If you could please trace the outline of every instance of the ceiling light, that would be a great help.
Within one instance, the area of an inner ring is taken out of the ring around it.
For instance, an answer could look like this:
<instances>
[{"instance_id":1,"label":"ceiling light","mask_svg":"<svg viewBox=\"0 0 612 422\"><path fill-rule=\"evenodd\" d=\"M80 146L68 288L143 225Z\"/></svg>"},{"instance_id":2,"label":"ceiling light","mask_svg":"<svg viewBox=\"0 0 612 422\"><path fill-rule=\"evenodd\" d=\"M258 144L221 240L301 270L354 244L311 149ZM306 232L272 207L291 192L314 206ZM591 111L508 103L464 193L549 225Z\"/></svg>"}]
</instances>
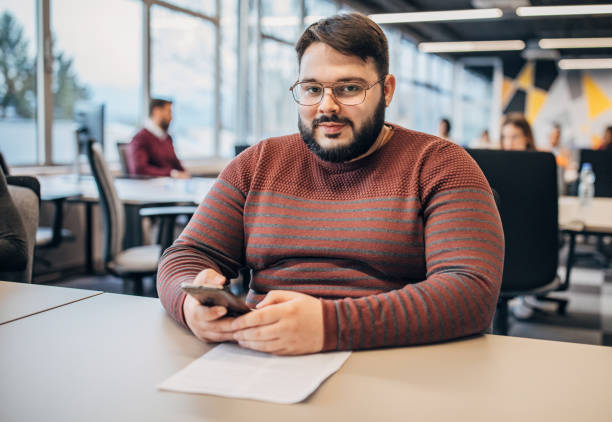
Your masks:
<instances>
[{"instance_id":1,"label":"ceiling light","mask_svg":"<svg viewBox=\"0 0 612 422\"><path fill-rule=\"evenodd\" d=\"M547 39L543 39L539 40L538 44L540 48L549 49L579 48L599 48L612 47L612 38L608 37L609 38L600 37L602 38L569 38Z\"/></svg>"},{"instance_id":2,"label":"ceiling light","mask_svg":"<svg viewBox=\"0 0 612 422\"><path fill-rule=\"evenodd\" d=\"M493 19L500 18L503 14L502 10L498 8L491 8L487 9L472 9L460 10L438 11L398 13L373 14L368 16L378 24L399 23L434 22L439 21L472 20L475 19Z\"/></svg>"},{"instance_id":3,"label":"ceiling light","mask_svg":"<svg viewBox=\"0 0 612 422\"><path fill-rule=\"evenodd\" d=\"M559 60L558 64L559 68L564 70L587 69L612 69L612 58L598 58L596 59L565 59Z\"/></svg>"},{"instance_id":4,"label":"ceiling light","mask_svg":"<svg viewBox=\"0 0 612 422\"><path fill-rule=\"evenodd\" d=\"M480 41L458 42L424 42L419 44L418 47L420 51L428 53L441 53L462 52L495 51L522 50L525 48L525 43L520 40L505 40L503 41Z\"/></svg>"},{"instance_id":5,"label":"ceiling light","mask_svg":"<svg viewBox=\"0 0 612 422\"><path fill-rule=\"evenodd\" d=\"M612 4L602 4L600 5L579 5L557 6L546 6L524 7L520 7L516 9L516 14L523 17L530 16L549 16L572 15L601 14L612 14Z\"/></svg>"}]
</instances>

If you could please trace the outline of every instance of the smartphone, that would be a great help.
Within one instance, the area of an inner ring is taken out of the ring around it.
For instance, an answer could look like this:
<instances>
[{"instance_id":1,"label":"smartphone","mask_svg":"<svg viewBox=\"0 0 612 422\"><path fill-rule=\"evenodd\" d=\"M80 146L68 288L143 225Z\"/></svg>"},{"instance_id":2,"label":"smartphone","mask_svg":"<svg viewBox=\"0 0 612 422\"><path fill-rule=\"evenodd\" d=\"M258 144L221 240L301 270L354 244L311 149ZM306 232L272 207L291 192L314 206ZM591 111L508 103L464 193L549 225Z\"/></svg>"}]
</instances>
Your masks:
<instances>
[{"instance_id":1,"label":"smartphone","mask_svg":"<svg viewBox=\"0 0 612 422\"><path fill-rule=\"evenodd\" d=\"M182 283L181 288L183 291L195 298L204 306L222 306L227 308L227 316L237 316L247 313L251 310L242 299L230 292L227 288L189 284L190 283Z\"/></svg>"}]
</instances>

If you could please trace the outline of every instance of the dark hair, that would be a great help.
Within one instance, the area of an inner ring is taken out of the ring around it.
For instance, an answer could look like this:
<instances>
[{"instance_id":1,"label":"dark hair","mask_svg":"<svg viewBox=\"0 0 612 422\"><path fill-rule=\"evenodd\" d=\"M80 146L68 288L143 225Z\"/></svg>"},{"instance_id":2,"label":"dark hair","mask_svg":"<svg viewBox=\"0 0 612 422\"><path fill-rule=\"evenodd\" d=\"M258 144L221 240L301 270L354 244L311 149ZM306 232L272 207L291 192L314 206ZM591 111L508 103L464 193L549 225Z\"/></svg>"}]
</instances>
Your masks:
<instances>
[{"instance_id":1,"label":"dark hair","mask_svg":"<svg viewBox=\"0 0 612 422\"><path fill-rule=\"evenodd\" d=\"M510 124L519 128L527 139L525 150L535 150L535 143L531 127L529 123L524 116L520 113L511 113L506 115L503 122L502 127ZM503 141L501 147L503 150Z\"/></svg>"},{"instance_id":2,"label":"dark hair","mask_svg":"<svg viewBox=\"0 0 612 422\"><path fill-rule=\"evenodd\" d=\"M561 125L557 122L553 122L552 125L553 128L556 129L561 130Z\"/></svg>"},{"instance_id":3,"label":"dark hair","mask_svg":"<svg viewBox=\"0 0 612 422\"><path fill-rule=\"evenodd\" d=\"M442 124L443 122L446 126L446 130L447 134L450 134L452 126L450 120L446 118L442 118L441 121Z\"/></svg>"},{"instance_id":4,"label":"dark hair","mask_svg":"<svg viewBox=\"0 0 612 422\"><path fill-rule=\"evenodd\" d=\"M296 49L299 64L306 49L315 42L321 42L328 45L343 54L360 57L364 62L371 57L375 64L379 77L387 75L389 71L389 59L387 38L381 28L373 21L362 13L352 12L354 13L340 14L322 19L312 24L306 29L297 42Z\"/></svg>"},{"instance_id":5,"label":"dark hair","mask_svg":"<svg viewBox=\"0 0 612 422\"><path fill-rule=\"evenodd\" d=\"M154 109L158 108L162 108L166 106L168 104L172 104L172 101L163 99L155 98L156 99L151 99L149 106L149 116L151 116L153 112Z\"/></svg>"}]
</instances>

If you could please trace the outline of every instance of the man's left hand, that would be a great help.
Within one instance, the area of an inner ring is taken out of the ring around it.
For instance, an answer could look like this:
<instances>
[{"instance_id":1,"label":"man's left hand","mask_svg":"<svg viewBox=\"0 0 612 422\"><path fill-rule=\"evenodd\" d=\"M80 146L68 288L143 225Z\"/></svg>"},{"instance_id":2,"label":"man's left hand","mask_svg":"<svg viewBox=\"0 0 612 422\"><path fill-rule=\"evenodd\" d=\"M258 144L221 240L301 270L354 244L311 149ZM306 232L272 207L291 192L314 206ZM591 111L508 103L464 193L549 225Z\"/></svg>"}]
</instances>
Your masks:
<instances>
[{"instance_id":1,"label":"man's left hand","mask_svg":"<svg viewBox=\"0 0 612 422\"><path fill-rule=\"evenodd\" d=\"M298 355L318 352L322 350L324 338L323 321L323 310L320 300L306 294L288 291L277 290L270 291L254 310L236 319L231 326L235 330L234 339L243 347L259 351L282 355Z\"/></svg>"}]
</instances>

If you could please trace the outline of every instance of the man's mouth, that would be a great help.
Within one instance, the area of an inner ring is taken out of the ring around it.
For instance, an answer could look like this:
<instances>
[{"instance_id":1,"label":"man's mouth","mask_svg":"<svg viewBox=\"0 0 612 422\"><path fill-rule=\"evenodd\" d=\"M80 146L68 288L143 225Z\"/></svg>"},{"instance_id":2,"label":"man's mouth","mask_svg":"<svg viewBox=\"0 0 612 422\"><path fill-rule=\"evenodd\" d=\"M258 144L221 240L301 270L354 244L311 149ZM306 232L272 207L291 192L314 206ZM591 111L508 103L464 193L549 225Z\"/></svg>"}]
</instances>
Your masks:
<instances>
[{"instance_id":1,"label":"man's mouth","mask_svg":"<svg viewBox=\"0 0 612 422\"><path fill-rule=\"evenodd\" d=\"M342 123L328 122L323 122L317 125L317 126L321 128L323 134L337 134L342 131L342 129L347 125Z\"/></svg>"}]
</instances>

